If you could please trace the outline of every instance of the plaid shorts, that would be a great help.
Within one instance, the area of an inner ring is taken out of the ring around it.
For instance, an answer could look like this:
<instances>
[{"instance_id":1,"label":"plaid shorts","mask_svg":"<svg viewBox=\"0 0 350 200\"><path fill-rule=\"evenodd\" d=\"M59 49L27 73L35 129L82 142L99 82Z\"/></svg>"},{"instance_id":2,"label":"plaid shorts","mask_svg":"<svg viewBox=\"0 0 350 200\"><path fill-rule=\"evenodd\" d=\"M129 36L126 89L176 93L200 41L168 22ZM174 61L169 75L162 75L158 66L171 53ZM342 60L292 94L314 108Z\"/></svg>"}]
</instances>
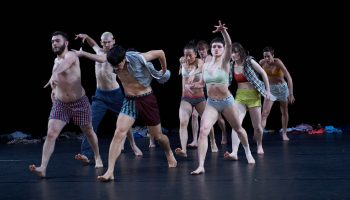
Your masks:
<instances>
[{"instance_id":1,"label":"plaid shorts","mask_svg":"<svg viewBox=\"0 0 350 200\"><path fill-rule=\"evenodd\" d=\"M66 103L56 99L53 104L50 114L49 119L56 119L64 121L68 123L69 123L71 119L73 119L73 123L78 126L87 125L91 123L91 118L92 114L91 111L91 106L88 98L86 95L74 102Z\"/></svg>"}]
</instances>

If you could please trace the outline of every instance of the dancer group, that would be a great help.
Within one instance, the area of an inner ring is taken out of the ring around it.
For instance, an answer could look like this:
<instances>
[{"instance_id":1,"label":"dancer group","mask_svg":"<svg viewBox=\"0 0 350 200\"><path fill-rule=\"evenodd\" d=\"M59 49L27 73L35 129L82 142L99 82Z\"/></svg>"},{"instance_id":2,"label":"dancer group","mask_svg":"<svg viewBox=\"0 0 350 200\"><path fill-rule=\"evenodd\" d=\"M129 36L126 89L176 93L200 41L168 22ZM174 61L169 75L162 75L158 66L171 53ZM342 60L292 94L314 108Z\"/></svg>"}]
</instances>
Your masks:
<instances>
[{"instance_id":1,"label":"dancer group","mask_svg":"<svg viewBox=\"0 0 350 200\"><path fill-rule=\"evenodd\" d=\"M254 164L255 160L251 152L246 131L241 125L248 110L254 131L254 136L257 146L257 154L264 154L262 143L263 139L263 130L266 125L268 116L275 101L279 101L282 115L282 139L287 141L288 109L288 104L295 101L293 93L293 81L286 67L280 59L274 57L274 49L266 46L263 50L264 58L258 62L251 56L247 52L239 42L232 43L227 26L220 21L214 27L214 34L221 33L221 37L215 37L208 45L205 41L201 41L196 44L192 41L185 46L180 61L180 67L179 72L182 77L182 95L180 100L179 117L179 134L181 146L172 151L168 137L162 131L160 113L156 97L150 84L154 78L160 83L168 82L171 74L167 67L167 60L164 50L152 50L144 52L125 50L121 45L116 44L113 34L105 31L101 36L101 47L87 34L77 34L75 39L80 39L87 42L94 50L95 54L82 50L68 50L69 41L67 33L59 31L54 32L51 39L52 51L56 56L49 81L44 87L51 87L52 108L49 117L47 135L43 146L41 164L37 166L33 164L29 166L29 170L41 178L45 178L48 165L51 156L54 151L56 140L65 125L71 122L80 127L84 135L81 145L81 151L75 155L75 159L85 164L95 163L95 168L103 168L103 163L99 151L97 134L99 125L108 109L117 115L115 132L109 148L108 161L108 169L103 175L96 177L100 181L110 181L114 180L115 165L124 147L124 143L126 136L136 156L142 156L142 152L137 146L130 130L137 118L141 119L147 127L150 136L163 148L168 168L172 168L177 166L176 156L187 157L187 147L198 148L198 167L189 174L196 175L205 173L205 157L210 143L212 153L218 152L214 131L214 124L218 121L222 134L221 145L228 143L226 120L231 128L232 152L225 152L223 158L230 160L238 160L238 150L241 142L248 164ZM85 58L95 61L96 91L90 104L89 100L81 83L81 72L79 59ZM192 116L192 142L188 145L188 126ZM229 86L234 80L237 84L237 90L232 92ZM160 69L155 68L153 61L159 61ZM152 139L150 147L155 145ZM117 83L119 78L121 86ZM211 55L208 54L209 47ZM262 105L262 96L264 101Z\"/></svg>"}]
</instances>

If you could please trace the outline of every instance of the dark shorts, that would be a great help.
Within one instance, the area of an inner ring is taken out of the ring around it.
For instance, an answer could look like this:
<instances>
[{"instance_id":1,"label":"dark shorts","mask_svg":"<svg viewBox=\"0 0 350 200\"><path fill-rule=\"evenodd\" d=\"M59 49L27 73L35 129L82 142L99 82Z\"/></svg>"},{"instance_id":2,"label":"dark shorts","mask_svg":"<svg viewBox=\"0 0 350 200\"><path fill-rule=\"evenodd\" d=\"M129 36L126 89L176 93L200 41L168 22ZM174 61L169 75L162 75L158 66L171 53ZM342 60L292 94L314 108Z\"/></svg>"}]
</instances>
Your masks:
<instances>
[{"instance_id":1,"label":"dark shorts","mask_svg":"<svg viewBox=\"0 0 350 200\"><path fill-rule=\"evenodd\" d=\"M87 125L91 123L91 108L89 100L87 96L83 96L83 97L76 101L75 102L65 103L61 101L56 99L53 103L50 114L49 119L56 119L64 121L68 123L69 123L71 119L73 119L73 123L78 126Z\"/></svg>"},{"instance_id":2,"label":"dark shorts","mask_svg":"<svg viewBox=\"0 0 350 200\"><path fill-rule=\"evenodd\" d=\"M206 100L204 96L202 97L184 97L184 96L180 99L183 101L185 101L192 105L194 107L198 104L202 102L205 102Z\"/></svg>"},{"instance_id":3,"label":"dark shorts","mask_svg":"<svg viewBox=\"0 0 350 200\"><path fill-rule=\"evenodd\" d=\"M156 96L155 98L154 94L151 92L145 94L136 96L125 96L124 103L123 101L123 106L120 113L122 113L131 117L135 119L135 121L138 116L140 116L145 124L145 125L150 126L155 126L159 124L160 124L160 116Z\"/></svg>"}]
</instances>

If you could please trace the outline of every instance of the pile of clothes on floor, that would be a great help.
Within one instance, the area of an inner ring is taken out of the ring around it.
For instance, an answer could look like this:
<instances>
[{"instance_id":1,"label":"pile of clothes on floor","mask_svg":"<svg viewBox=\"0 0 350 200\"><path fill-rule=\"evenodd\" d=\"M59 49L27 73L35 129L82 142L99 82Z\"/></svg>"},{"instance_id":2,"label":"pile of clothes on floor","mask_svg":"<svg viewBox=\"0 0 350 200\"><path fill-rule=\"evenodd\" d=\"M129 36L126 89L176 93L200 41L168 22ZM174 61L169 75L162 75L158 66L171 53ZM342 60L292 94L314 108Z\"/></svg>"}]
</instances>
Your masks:
<instances>
[{"instance_id":1,"label":"pile of clothes on floor","mask_svg":"<svg viewBox=\"0 0 350 200\"><path fill-rule=\"evenodd\" d=\"M30 134L26 134L20 131L15 131L15 132L8 134L6 134L0 135L0 139L1 143L12 144L32 144L39 143L42 141L38 139L32 139L32 137Z\"/></svg>"},{"instance_id":2,"label":"pile of clothes on floor","mask_svg":"<svg viewBox=\"0 0 350 200\"><path fill-rule=\"evenodd\" d=\"M308 124L300 124L295 127L289 128L288 127L287 132L296 133L307 133L311 135L331 134L341 134L343 131L339 128L335 128L334 126L330 125L322 126L319 124L315 125L317 126L312 126ZM282 132L282 129L280 129L280 132Z\"/></svg>"}]
</instances>

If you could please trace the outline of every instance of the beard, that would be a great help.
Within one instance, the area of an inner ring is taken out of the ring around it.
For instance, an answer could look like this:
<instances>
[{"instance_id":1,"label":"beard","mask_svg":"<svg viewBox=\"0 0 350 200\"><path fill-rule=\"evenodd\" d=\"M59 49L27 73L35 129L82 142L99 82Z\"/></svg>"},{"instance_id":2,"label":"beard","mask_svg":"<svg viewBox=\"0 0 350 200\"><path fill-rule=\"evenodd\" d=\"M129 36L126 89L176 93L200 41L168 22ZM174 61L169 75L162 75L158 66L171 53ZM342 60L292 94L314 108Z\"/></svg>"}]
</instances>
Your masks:
<instances>
[{"instance_id":1,"label":"beard","mask_svg":"<svg viewBox=\"0 0 350 200\"><path fill-rule=\"evenodd\" d=\"M65 49L66 47L66 46L64 43L62 46L54 48L52 48L52 51L57 55L61 55Z\"/></svg>"}]
</instances>

